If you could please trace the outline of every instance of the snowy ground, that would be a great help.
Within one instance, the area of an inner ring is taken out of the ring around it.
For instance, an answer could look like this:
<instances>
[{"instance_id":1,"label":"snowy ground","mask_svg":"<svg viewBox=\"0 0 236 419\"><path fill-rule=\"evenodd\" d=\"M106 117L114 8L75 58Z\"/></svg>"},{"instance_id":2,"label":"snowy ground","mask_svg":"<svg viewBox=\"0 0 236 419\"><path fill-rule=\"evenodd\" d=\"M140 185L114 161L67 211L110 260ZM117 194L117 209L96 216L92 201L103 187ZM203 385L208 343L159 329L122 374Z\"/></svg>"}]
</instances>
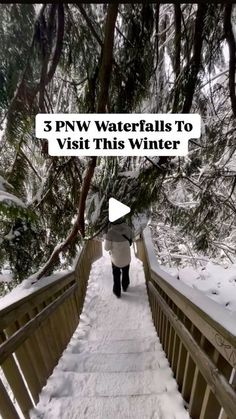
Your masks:
<instances>
[{"instance_id":1,"label":"snowy ground","mask_svg":"<svg viewBox=\"0 0 236 419\"><path fill-rule=\"evenodd\" d=\"M193 245L189 237L182 235L178 228L160 222L151 224L152 238L158 263L162 269L189 286L202 292L208 297L212 299L227 309L232 315L236 310L236 263L231 262L223 250L218 252L218 257L214 258L202 253L194 251Z\"/></svg>"},{"instance_id":2,"label":"snowy ground","mask_svg":"<svg viewBox=\"0 0 236 419\"><path fill-rule=\"evenodd\" d=\"M131 285L127 293L123 293L121 299L117 299L112 293L112 287L111 268L109 256L105 255L93 265L81 321L59 363L41 394L40 401L35 410L31 414L31 419L41 418L48 419L75 419L79 418L100 419L160 419L185 419L189 418L166 358L156 334L152 321L147 297L142 264L134 256L131 265Z\"/></svg>"},{"instance_id":3,"label":"snowy ground","mask_svg":"<svg viewBox=\"0 0 236 419\"><path fill-rule=\"evenodd\" d=\"M186 267L178 269L176 268L169 268L162 265L161 268L169 273L177 279L182 281L189 286L199 290L205 294L208 297L212 299L232 312L236 312L236 265L226 268L212 262L207 262L205 266L201 268Z\"/></svg>"}]
</instances>

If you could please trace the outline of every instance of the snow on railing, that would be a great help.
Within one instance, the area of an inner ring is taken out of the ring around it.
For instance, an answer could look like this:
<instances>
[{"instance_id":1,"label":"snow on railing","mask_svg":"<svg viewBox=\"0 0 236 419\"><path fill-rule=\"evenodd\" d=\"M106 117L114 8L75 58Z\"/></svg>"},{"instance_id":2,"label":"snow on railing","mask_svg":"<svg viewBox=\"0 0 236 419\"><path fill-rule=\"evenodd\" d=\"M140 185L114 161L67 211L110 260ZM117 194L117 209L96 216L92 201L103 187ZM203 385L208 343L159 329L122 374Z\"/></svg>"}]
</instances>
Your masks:
<instances>
[{"instance_id":1,"label":"snow on railing","mask_svg":"<svg viewBox=\"0 0 236 419\"><path fill-rule=\"evenodd\" d=\"M83 306L91 264L102 256L102 243L97 240L90 240L85 245L80 253L73 270L66 274L40 287L26 296L15 301L11 304L0 310L0 364L6 380L0 380L0 416L4 419L16 419L20 417L16 405L10 398L8 389L10 388L22 413L24 418L29 418L29 410L39 401L39 394L56 365L79 323L79 319Z\"/></svg>"},{"instance_id":2,"label":"snow on railing","mask_svg":"<svg viewBox=\"0 0 236 419\"><path fill-rule=\"evenodd\" d=\"M235 391L236 381L236 316L229 313L216 303L198 291L175 279L161 269L157 262L149 229L145 229L135 244L137 258L143 261L151 310L155 327L166 354L191 417L203 419L214 418L218 419L235 418L236 406L236 395Z\"/></svg>"}]
</instances>

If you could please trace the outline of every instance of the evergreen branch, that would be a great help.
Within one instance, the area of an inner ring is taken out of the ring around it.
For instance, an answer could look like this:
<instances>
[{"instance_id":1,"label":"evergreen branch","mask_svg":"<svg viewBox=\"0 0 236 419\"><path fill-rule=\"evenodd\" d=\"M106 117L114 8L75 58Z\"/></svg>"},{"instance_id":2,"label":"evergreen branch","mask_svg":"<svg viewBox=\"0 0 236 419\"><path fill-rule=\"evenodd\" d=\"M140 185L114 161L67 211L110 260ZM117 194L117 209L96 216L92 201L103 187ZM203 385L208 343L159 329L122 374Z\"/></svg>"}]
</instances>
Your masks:
<instances>
[{"instance_id":1,"label":"evergreen branch","mask_svg":"<svg viewBox=\"0 0 236 419\"><path fill-rule=\"evenodd\" d=\"M19 152L20 155L25 159L29 166L35 174L40 181L42 181L42 178L41 177L33 165L30 160L23 151L24 150L20 149Z\"/></svg>"},{"instance_id":2,"label":"evergreen branch","mask_svg":"<svg viewBox=\"0 0 236 419\"><path fill-rule=\"evenodd\" d=\"M180 7L181 15L181 20L183 25L184 33L186 40L187 57L187 66L189 66L190 55L189 44L190 46L190 41L188 35L188 33L185 20L184 17L184 13L183 15L184 8L183 11ZM190 19L191 15L191 13L189 17Z\"/></svg>"},{"instance_id":3,"label":"evergreen branch","mask_svg":"<svg viewBox=\"0 0 236 419\"><path fill-rule=\"evenodd\" d=\"M45 96L46 94L45 103L46 101L47 100L49 111L48 113L54 113L53 105L52 105L50 97L47 91L47 89L45 89Z\"/></svg>"},{"instance_id":4,"label":"evergreen branch","mask_svg":"<svg viewBox=\"0 0 236 419\"><path fill-rule=\"evenodd\" d=\"M74 5L78 8L81 14L84 18L88 26L88 27L91 31L93 35L101 47L103 46L103 44L102 40L96 31L93 24L91 20L88 16L85 10L81 4L79 3L75 3Z\"/></svg>"},{"instance_id":5,"label":"evergreen branch","mask_svg":"<svg viewBox=\"0 0 236 419\"><path fill-rule=\"evenodd\" d=\"M162 167L157 163L153 162L153 160L146 156L145 155L145 159L148 161L155 167L162 170Z\"/></svg>"},{"instance_id":6,"label":"evergreen branch","mask_svg":"<svg viewBox=\"0 0 236 419\"><path fill-rule=\"evenodd\" d=\"M196 92L200 91L203 88L210 83L223 75L228 73L229 71L229 69L227 69L217 74L206 82L205 82L197 88Z\"/></svg>"},{"instance_id":7,"label":"evergreen branch","mask_svg":"<svg viewBox=\"0 0 236 419\"><path fill-rule=\"evenodd\" d=\"M60 175L65 167L70 163L73 158L74 157L70 157L68 160L61 165L60 166L56 171L56 172L47 190L41 199L35 206L35 208L38 208L46 199L52 188L54 184L59 178ZM54 167L53 160L47 172L48 175L48 177L52 169L54 172ZM44 185L46 182L46 180L44 180Z\"/></svg>"},{"instance_id":8,"label":"evergreen branch","mask_svg":"<svg viewBox=\"0 0 236 419\"><path fill-rule=\"evenodd\" d=\"M123 38L130 46L131 48L135 48L134 43L133 45L130 41L123 33L116 24L115 27L116 30Z\"/></svg>"},{"instance_id":9,"label":"evergreen branch","mask_svg":"<svg viewBox=\"0 0 236 419\"><path fill-rule=\"evenodd\" d=\"M236 184L236 176L234 176L234 179L230 194L229 195L225 201L225 202L229 200L233 194Z\"/></svg>"},{"instance_id":10,"label":"evergreen branch","mask_svg":"<svg viewBox=\"0 0 236 419\"><path fill-rule=\"evenodd\" d=\"M25 81L28 69L29 69L30 60L33 54L34 45L37 38L37 36L38 26L41 20L46 8L46 4L43 4L41 8L39 13L35 21L31 44L30 45L28 54L25 67L22 73L21 78L19 82L13 97L10 103L8 109L7 114L6 116L10 114L12 108L13 109L15 105L15 104L19 98L23 95L28 96L28 92L24 91L26 90Z\"/></svg>"},{"instance_id":11,"label":"evergreen branch","mask_svg":"<svg viewBox=\"0 0 236 419\"><path fill-rule=\"evenodd\" d=\"M93 240L95 238L108 226L109 222L107 221L99 228L100 229L91 236L85 239L89 240Z\"/></svg>"},{"instance_id":12,"label":"evergreen branch","mask_svg":"<svg viewBox=\"0 0 236 419\"><path fill-rule=\"evenodd\" d=\"M63 4L59 4L57 7L58 14L57 12L57 35L56 46L54 51L50 69L45 76L45 72L47 65L46 59L43 61L41 73L41 84L40 82L33 87L29 86L26 82L26 78L27 72L29 68L30 59L33 54L33 49L37 38L37 34L38 26L42 20L46 5L43 6L36 20L31 44L25 68L22 74L22 77L19 83L13 98L9 106L8 111L8 115L13 111L19 101L29 108L31 107L38 92L40 92L41 97L40 100L40 106L44 107L43 106L43 85L45 89L45 87L51 80L55 72L61 56L63 44L64 30L64 9Z\"/></svg>"},{"instance_id":13,"label":"evergreen branch","mask_svg":"<svg viewBox=\"0 0 236 419\"><path fill-rule=\"evenodd\" d=\"M56 76L56 79L63 81L64 83L71 84L74 88L74 86L78 86L86 82L89 79L86 77L81 80L82 81L77 82L74 80L68 80L59 76Z\"/></svg>"}]
</instances>

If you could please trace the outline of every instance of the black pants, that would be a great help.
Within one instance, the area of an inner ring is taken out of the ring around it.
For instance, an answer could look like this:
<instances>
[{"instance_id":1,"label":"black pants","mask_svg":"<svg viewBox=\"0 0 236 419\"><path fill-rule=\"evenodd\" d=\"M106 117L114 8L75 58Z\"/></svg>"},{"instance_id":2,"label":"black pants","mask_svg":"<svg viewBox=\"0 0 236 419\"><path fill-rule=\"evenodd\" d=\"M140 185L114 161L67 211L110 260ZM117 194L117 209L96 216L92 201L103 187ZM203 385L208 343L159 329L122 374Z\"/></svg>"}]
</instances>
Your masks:
<instances>
[{"instance_id":1,"label":"black pants","mask_svg":"<svg viewBox=\"0 0 236 419\"><path fill-rule=\"evenodd\" d=\"M117 296L120 296L121 292L121 287L120 276L122 270L122 288L125 292L126 291L128 287L130 282L129 279L129 267L130 265L120 268L112 264L113 280L114 280L113 291Z\"/></svg>"}]
</instances>

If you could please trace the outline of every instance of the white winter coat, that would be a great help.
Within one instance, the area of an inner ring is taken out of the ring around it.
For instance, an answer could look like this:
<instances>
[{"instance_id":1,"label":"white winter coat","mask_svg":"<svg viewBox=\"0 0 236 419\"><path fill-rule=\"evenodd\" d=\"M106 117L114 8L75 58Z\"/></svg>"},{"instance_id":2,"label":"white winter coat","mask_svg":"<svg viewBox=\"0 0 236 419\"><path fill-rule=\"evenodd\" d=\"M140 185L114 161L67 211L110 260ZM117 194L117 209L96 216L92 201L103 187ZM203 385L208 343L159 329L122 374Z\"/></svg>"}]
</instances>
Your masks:
<instances>
[{"instance_id":1,"label":"white winter coat","mask_svg":"<svg viewBox=\"0 0 236 419\"><path fill-rule=\"evenodd\" d=\"M105 241L105 250L110 251L111 260L114 265L120 268L124 267L130 264L131 260L131 256L130 247L129 241L123 237L123 234L132 240L132 231L130 227L124 223L120 224L115 224L110 227L106 236Z\"/></svg>"}]
</instances>

